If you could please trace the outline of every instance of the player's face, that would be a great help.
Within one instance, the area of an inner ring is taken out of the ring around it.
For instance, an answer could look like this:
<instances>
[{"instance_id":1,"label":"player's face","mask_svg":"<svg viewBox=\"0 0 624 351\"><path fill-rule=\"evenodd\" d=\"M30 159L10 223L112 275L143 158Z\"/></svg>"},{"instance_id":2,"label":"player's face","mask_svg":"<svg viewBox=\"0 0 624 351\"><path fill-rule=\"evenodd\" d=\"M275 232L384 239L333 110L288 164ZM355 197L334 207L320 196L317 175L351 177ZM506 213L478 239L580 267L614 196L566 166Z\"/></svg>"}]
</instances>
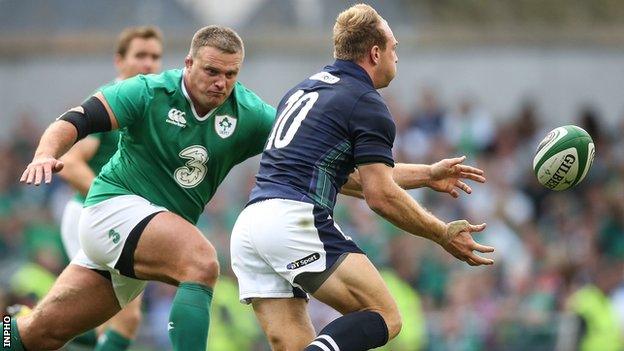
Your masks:
<instances>
[{"instance_id":1,"label":"player's face","mask_svg":"<svg viewBox=\"0 0 624 351\"><path fill-rule=\"evenodd\" d=\"M229 54L211 46L206 46L200 48L194 57L187 57L185 62L187 78L185 82L195 104L198 104L200 109L208 111L222 104L230 95L236 82L237 77L243 60L242 53Z\"/></svg>"},{"instance_id":2,"label":"player's face","mask_svg":"<svg viewBox=\"0 0 624 351\"><path fill-rule=\"evenodd\" d=\"M398 57L396 51L398 43L394 36L392 31L386 21L382 21L382 29L386 35L387 42L385 50L381 51L381 54L379 64L379 80L377 88L387 87L396 74L397 69Z\"/></svg>"},{"instance_id":3,"label":"player's face","mask_svg":"<svg viewBox=\"0 0 624 351\"><path fill-rule=\"evenodd\" d=\"M147 74L159 72L161 68L162 46L161 42L154 38L150 38L146 39L142 38L135 38L130 41L125 57L117 56L116 59L116 65L121 79L126 79L134 76L138 74Z\"/></svg>"}]
</instances>

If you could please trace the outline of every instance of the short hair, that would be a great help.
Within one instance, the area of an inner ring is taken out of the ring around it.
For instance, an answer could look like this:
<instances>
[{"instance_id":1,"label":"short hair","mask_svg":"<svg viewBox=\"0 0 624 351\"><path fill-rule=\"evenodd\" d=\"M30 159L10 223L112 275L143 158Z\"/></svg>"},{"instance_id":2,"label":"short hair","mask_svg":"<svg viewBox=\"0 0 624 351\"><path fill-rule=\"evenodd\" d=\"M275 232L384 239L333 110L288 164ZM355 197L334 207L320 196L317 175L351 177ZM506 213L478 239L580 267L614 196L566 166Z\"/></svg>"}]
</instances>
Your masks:
<instances>
[{"instance_id":1,"label":"short hair","mask_svg":"<svg viewBox=\"0 0 624 351\"><path fill-rule=\"evenodd\" d=\"M338 15L333 29L334 55L336 59L357 61L366 56L371 48L376 45L385 51L387 39L385 34L381 28L381 24L383 19L371 6L364 4L357 4L342 12Z\"/></svg>"},{"instance_id":2,"label":"short hair","mask_svg":"<svg viewBox=\"0 0 624 351\"><path fill-rule=\"evenodd\" d=\"M129 27L123 30L120 34L118 38L116 50L116 54L120 55L121 57L125 57L126 54L132 40L136 38L149 39L157 39L161 44L163 40L161 31L157 27L151 26L141 26L137 27Z\"/></svg>"},{"instance_id":3,"label":"short hair","mask_svg":"<svg viewBox=\"0 0 624 351\"><path fill-rule=\"evenodd\" d=\"M194 58L200 48L207 46L216 48L228 54L240 53L244 55L244 45L242 40L236 32L230 28L222 26L212 25L199 29L193 36L190 49L190 55Z\"/></svg>"}]
</instances>

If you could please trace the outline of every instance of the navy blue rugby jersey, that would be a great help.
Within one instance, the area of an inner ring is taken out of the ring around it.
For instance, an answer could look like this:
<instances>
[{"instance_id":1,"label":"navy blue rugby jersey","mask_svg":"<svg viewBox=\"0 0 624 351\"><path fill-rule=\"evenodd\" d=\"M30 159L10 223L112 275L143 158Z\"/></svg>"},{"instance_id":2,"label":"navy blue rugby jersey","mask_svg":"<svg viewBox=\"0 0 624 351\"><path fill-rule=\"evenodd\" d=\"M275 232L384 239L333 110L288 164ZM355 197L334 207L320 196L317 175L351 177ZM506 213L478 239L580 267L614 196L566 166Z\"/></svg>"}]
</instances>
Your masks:
<instances>
[{"instance_id":1,"label":"navy blue rugby jersey","mask_svg":"<svg viewBox=\"0 0 624 351\"><path fill-rule=\"evenodd\" d=\"M331 211L335 204L337 194L357 165L372 163L383 163L394 167L392 148L395 136L395 126L387 106L375 88L370 77L362 67L350 61L336 60L333 65L329 65L291 89L279 103L275 122L262 156L259 172L256 177L256 184L250 195L250 203L273 198L289 199L311 203Z\"/></svg>"}]
</instances>

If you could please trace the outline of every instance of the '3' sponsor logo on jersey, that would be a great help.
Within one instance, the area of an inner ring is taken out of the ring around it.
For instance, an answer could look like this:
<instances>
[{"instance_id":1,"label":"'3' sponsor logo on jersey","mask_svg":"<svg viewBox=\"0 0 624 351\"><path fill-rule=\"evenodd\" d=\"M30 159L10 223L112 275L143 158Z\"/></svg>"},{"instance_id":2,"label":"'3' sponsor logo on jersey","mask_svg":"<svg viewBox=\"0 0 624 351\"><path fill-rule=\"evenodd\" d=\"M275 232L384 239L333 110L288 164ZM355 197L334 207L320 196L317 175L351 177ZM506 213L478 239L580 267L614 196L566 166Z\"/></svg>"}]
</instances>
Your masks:
<instances>
[{"instance_id":1,"label":"'3' sponsor logo on jersey","mask_svg":"<svg viewBox=\"0 0 624 351\"><path fill-rule=\"evenodd\" d=\"M183 112L174 108L173 108L169 110L167 117L166 122L183 128L186 127L186 120L184 116L186 112Z\"/></svg>"},{"instance_id":2,"label":"'3' sponsor logo on jersey","mask_svg":"<svg viewBox=\"0 0 624 351\"><path fill-rule=\"evenodd\" d=\"M206 148L200 145L192 145L182 150L178 155L182 158L188 160L185 165L176 169L174 173L174 177L179 185L185 188L192 188L198 185L204 178L207 172L206 164L209 158L208 153Z\"/></svg>"}]
</instances>

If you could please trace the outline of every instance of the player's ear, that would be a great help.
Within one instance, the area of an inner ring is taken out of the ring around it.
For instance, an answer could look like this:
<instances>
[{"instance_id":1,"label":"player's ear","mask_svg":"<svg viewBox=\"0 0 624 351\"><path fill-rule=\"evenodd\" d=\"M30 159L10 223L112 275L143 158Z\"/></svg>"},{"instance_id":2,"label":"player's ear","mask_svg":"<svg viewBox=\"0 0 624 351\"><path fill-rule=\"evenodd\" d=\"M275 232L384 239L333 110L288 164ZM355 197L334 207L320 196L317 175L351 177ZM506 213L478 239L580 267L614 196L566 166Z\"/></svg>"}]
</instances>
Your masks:
<instances>
[{"instance_id":1,"label":"player's ear","mask_svg":"<svg viewBox=\"0 0 624 351\"><path fill-rule=\"evenodd\" d=\"M370 53L370 58L373 64L376 65L379 63L380 58L381 54L379 46L375 45L371 48Z\"/></svg>"},{"instance_id":2,"label":"player's ear","mask_svg":"<svg viewBox=\"0 0 624 351\"><path fill-rule=\"evenodd\" d=\"M117 71L121 71L123 65L123 61L124 59L120 54L116 53L114 56L114 64L117 70Z\"/></svg>"},{"instance_id":3,"label":"player's ear","mask_svg":"<svg viewBox=\"0 0 624 351\"><path fill-rule=\"evenodd\" d=\"M185 67L190 69L193 63L193 60L190 54L188 54L185 58Z\"/></svg>"}]
</instances>

